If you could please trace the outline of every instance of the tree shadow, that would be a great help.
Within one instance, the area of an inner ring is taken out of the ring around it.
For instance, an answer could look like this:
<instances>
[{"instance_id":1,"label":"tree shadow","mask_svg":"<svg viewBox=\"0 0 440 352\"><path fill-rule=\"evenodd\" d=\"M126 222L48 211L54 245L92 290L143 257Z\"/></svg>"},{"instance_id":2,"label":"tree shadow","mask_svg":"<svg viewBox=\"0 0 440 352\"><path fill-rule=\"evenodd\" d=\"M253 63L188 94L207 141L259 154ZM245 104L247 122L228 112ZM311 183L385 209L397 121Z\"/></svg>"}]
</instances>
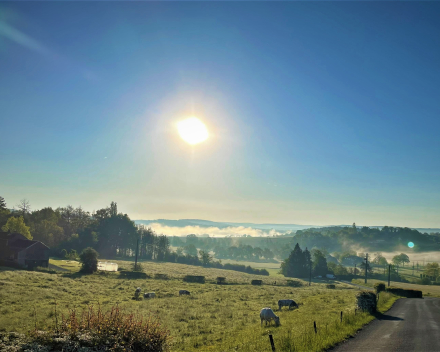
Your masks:
<instances>
[{"instance_id":1,"label":"tree shadow","mask_svg":"<svg viewBox=\"0 0 440 352\"><path fill-rule=\"evenodd\" d=\"M397 317L385 314L380 313L376 312L378 313L375 313L375 318L379 320L392 321L403 321L404 319Z\"/></svg>"}]
</instances>

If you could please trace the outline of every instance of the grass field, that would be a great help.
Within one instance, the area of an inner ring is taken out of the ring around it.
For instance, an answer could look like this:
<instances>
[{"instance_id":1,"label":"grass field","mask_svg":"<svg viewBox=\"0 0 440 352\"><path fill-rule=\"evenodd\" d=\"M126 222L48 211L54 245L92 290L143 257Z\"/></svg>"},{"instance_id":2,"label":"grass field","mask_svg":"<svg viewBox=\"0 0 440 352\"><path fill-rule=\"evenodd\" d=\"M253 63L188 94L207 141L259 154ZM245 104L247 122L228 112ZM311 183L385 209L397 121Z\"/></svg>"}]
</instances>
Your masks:
<instances>
[{"instance_id":1,"label":"grass field","mask_svg":"<svg viewBox=\"0 0 440 352\"><path fill-rule=\"evenodd\" d=\"M155 273L168 274L170 280L140 279L125 279L118 273L83 275L74 272L80 267L74 263L51 261L55 265L67 268L73 272L53 274L0 268L0 330L23 332L34 327L35 323L40 328L54 323L55 298L59 314L75 307L80 309L99 304L105 309L117 304L127 312L134 312L144 316L155 315L170 330L172 338L171 351L270 351L268 332L273 334L278 351L306 350L311 351L323 350L351 335L364 324L374 318L364 312L354 315L354 300L357 289L351 286L337 284L335 291L327 289L324 283L296 288L285 286L285 279L277 279L277 285L252 286L248 283L257 277L267 283L273 283L273 277L251 275L233 271L166 263L143 263L146 273L153 277ZM282 326L260 327L259 311L264 307L276 308L277 300L283 298L291 298L300 303L300 308L290 311L285 308L279 314ZM137 286L145 292L156 292L157 298L149 300L135 301L131 299ZM207 284L182 283L181 277L189 274L206 276ZM215 285L216 276L224 276L231 285ZM177 292L181 289L191 290L191 296L179 297ZM117 261L120 267L129 269L131 262ZM344 311L344 321L339 323L340 311ZM313 330L314 320L318 327L318 335ZM391 304L392 299L382 303L384 307ZM34 307L36 314L36 322L34 316Z\"/></svg>"},{"instance_id":2,"label":"grass field","mask_svg":"<svg viewBox=\"0 0 440 352\"><path fill-rule=\"evenodd\" d=\"M391 286L406 289L411 289L418 290L422 291L423 295L423 296L440 297L440 286L434 285L421 285L406 283L397 282L391 281L390 284ZM383 280L379 280L369 279L367 284L365 284L363 279L361 280L352 280L352 283L355 283L361 285L373 287L375 283L380 282L384 282ZM385 282L386 284L387 286L387 282Z\"/></svg>"}]
</instances>

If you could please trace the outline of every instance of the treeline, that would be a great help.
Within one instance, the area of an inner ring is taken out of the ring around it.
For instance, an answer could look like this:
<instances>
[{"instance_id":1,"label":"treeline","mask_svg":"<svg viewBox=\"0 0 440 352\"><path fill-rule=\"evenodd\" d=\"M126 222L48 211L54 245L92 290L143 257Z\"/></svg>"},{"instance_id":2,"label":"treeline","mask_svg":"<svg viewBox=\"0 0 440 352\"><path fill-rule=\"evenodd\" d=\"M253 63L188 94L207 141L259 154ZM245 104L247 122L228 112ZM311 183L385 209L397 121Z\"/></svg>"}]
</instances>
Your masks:
<instances>
[{"instance_id":1,"label":"treeline","mask_svg":"<svg viewBox=\"0 0 440 352\"><path fill-rule=\"evenodd\" d=\"M110 206L90 213L79 207L66 206L53 209L49 207L32 211L30 204L27 200L22 200L15 210L9 210L4 198L0 197L0 229L7 232L20 233L29 239L38 240L49 246L51 250L51 255L73 259L77 259L79 253L85 248L90 247L96 250L102 258L133 257L138 248L138 258L146 260L162 261L233 270L260 275L270 275L266 270L253 269L249 266L228 264L223 264L214 260L208 251L196 250L190 253L172 252L170 248L170 239L166 236L157 234L149 228L142 226L136 226L127 214L119 213L116 202L111 202Z\"/></svg>"},{"instance_id":2,"label":"treeline","mask_svg":"<svg viewBox=\"0 0 440 352\"><path fill-rule=\"evenodd\" d=\"M344 227L336 227L314 228L304 230L300 230L290 234L294 237L293 241L304 247L314 248L312 247L325 248L330 252L350 250L353 247L362 247L369 251L384 251L388 252L398 250L403 247L407 247L409 242L414 242L413 252L440 250L440 233L422 233L417 230L404 227L397 227L385 226L381 228L357 227L354 223L352 226Z\"/></svg>"}]
</instances>

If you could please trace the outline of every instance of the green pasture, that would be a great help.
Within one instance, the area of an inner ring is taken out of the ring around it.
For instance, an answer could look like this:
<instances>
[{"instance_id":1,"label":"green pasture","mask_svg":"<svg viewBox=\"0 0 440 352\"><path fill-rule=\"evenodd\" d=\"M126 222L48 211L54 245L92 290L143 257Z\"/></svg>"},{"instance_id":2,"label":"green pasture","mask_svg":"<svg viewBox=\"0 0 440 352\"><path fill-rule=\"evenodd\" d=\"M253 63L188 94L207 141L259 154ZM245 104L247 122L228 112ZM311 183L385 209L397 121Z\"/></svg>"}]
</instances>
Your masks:
<instances>
[{"instance_id":1,"label":"green pasture","mask_svg":"<svg viewBox=\"0 0 440 352\"><path fill-rule=\"evenodd\" d=\"M0 330L24 332L35 327L42 329L55 323L55 306L58 319L70 309L81 310L90 305L101 305L105 311L116 304L126 311L145 316L155 316L170 330L172 338L170 351L271 351L267 334L273 334L278 351L321 351L350 336L375 317L365 313L354 313L355 295L358 291L357 287L336 283L336 289L327 289L325 284L314 283L310 286L296 288L287 286L284 278L277 278L277 286L273 285L273 277L251 275L234 271L199 267L179 264L146 262L142 264L149 279L128 279L117 273L99 273L91 275L81 275L74 264L51 260L53 264L72 271L53 274L0 268ZM289 311L286 307L279 314L282 326L260 326L259 311L266 306L277 310L277 300L291 298L300 304L300 308ZM156 292L157 298L137 301L132 299L136 287L141 287L143 292ZM204 284L185 283L181 279L186 275L204 275L208 281ZM386 295L381 296L381 307L389 307L394 300ZM168 274L169 280L154 280L154 273ZM216 276L226 277L228 285L216 285ZM122 269L129 269L132 262L116 261ZM260 286L249 285L252 279L262 279L264 284ZM190 290L191 296L179 296L177 292L182 289ZM313 329L314 320L319 328L316 335ZM340 322L340 311L343 311L343 322Z\"/></svg>"}]
</instances>

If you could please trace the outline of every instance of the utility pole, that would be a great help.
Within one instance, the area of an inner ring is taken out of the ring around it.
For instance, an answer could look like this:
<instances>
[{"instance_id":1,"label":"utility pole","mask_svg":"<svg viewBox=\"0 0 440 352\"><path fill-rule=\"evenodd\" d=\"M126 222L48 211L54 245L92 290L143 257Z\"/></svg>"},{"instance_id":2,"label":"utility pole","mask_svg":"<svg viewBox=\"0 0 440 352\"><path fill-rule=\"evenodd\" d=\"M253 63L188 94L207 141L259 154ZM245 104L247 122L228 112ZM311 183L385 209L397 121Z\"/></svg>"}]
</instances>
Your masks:
<instances>
[{"instance_id":1,"label":"utility pole","mask_svg":"<svg viewBox=\"0 0 440 352\"><path fill-rule=\"evenodd\" d=\"M366 264L365 267L365 285L367 282L367 276L368 260L368 253L366 253L365 264Z\"/></svg>"},{"instance_id":2,"label":"utility pole","mask_svg":"<svg viewBox=\"0 0 440 352\"><path fill-rule=\"evenodd\" d=\"M312 263L310 259L309 261L309 286L311 286L312 268Z\"/></svg>"},{"instance_id":3,"label":"utility pole","mask_svg":"<svg viewBox=\"0 0 440 352\"><path fill-rule=\"evenodd\" d=\"M390 285L390 276L391 268L391 264L389 264L388 271L388 288Z\"/></svg>"},{"instance_id":4,"label":"utility pole","mask_svg":"<svg viewBox=\"0 0 440 352\"><path fill-rule=\"evenodd\" d=\"M137 239L136 251L135 256L135 272L137 269L137 265L138 253L139 239Z\"/></svg>"}]
</instances>

